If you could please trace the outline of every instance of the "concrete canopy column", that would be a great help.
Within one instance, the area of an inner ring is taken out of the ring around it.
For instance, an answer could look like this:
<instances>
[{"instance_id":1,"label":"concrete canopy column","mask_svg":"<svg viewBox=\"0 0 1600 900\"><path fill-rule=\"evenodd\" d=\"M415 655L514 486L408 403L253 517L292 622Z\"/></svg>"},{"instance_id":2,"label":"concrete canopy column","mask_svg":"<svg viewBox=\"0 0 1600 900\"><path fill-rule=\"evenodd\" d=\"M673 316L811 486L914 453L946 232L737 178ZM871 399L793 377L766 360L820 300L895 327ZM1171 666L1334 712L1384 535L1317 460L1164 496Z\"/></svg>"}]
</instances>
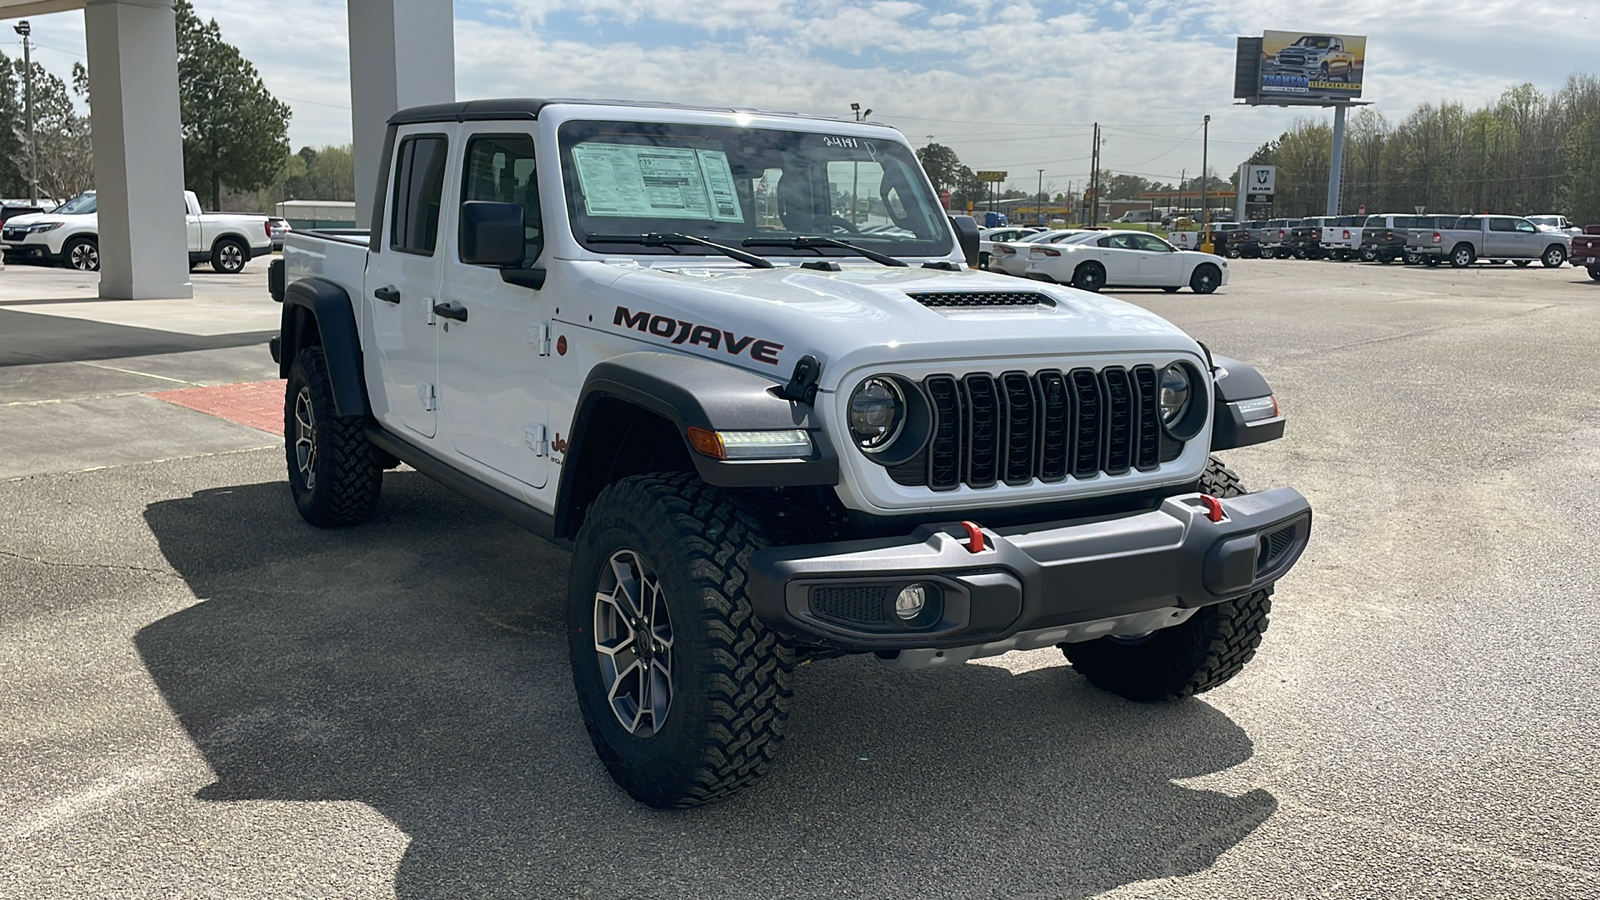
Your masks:
<instances>
[{"instance_id":1,"label":"concrete canopy column","mask_svg":"<svg viewBox=\"0 0 1600 900\"><path fill-rule=\"evenodd\" d=\"M94 167L97 192L101 297L113 299L192 298L189 274L185 217L182 213L183 164L176 55L175 16L172 0L87 0L85 11L89 81L92 100Z\"/></svg>"},{"instance_id":2,"label":"concrete canopy column","mask_svg":"<svg viewBox=\"0 0 1600 900\"><path fill-rule=\"evenodd\" d=\"M455 96L453 36L454 13L452 0L347 0L356 210L357 227L369 227L387 120L398 109L419 105L454 102Z\"/></svg>"}]
</instances>

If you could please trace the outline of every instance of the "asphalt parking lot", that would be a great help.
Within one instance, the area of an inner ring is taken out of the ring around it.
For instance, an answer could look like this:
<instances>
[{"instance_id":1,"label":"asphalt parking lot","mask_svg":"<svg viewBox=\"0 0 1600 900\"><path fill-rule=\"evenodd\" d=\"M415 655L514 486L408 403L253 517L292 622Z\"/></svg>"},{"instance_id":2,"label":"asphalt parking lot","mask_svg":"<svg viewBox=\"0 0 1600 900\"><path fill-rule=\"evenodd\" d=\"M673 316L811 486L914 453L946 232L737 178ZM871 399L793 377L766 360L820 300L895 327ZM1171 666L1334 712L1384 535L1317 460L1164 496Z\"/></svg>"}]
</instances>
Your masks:
<instances>
[{"instance_id":1,"label":"asphalt parking lot","mask_svg":"<svg viewBox=\"0 0 1600 900\"><path fill-rule=\"evenodd\" d=\"M900 674L859 658L824 661L801 670L787 744L767 779L717 806L667 814L637 806L606 778L584 735L570 687L560 610L567 556L408 471L390 473L373 523L329 533L302 524L290 503L276 436L181 404L181 391L275 377L263 342L276 317L259 263L189 306L98 303L75 273L9 267L0 280L0 674L0 897L1000 897L1600 897L1599 558L1600 394L1595 391L1600 289L1582 270L1477 266L1466 270L1242 259L1218 294L1114 292L1171 318L1220 353L1251 361L1270 379L1290 419L1285 441L1226 454L1251 488L1293 484L1312 500L1317 518L1311 549L1281 586L1262 652L1239 679L1198 699L1164 708L1132 704L1093 690L1053 650L1017 653L945 671Z\"/></svg>"}]
</instances>

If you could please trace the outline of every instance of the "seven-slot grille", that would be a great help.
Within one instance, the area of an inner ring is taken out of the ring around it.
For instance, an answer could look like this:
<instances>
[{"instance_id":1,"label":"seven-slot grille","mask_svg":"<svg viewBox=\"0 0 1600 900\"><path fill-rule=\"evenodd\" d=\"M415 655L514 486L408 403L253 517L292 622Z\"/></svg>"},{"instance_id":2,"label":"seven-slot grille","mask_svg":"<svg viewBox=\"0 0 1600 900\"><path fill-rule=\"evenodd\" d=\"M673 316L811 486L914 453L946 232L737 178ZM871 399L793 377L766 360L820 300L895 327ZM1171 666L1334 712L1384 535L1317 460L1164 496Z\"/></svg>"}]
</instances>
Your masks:
<instances>
[{"instance_id":1,"label":"seven-slot grille","mask_svg":"<svg viewBox=\"0 0 1600 900\"><path fill-rule=\"evenodd\" d=\"M927 307L935 309L1012 308L1023 307L1055 307L1055 301L1047 295L1032 291L972 291L968 292L919 292L906 295Z\"/></svg>"},{"instance_id":2,"label":"seven-slot grille","mask_svg":"<svg viewBox=\"0 0 1600 900\"><path fill-rule=\"evenodd\" d=\"M1159 421L1157 375L1153 365L1129 367L1111 366L1101 369L1044 370L1036 372L973 373L963 376L933 375L922 382L933 413L932 432L926 452L891 470L891 476L901 484L927 486L935 490L952 490L962 484L979 489L1002 483L1020 487L1036 479L1047 482L1151 470L1176 456L1182 445L1163 436Z\"/></svg>"}]
</instances>

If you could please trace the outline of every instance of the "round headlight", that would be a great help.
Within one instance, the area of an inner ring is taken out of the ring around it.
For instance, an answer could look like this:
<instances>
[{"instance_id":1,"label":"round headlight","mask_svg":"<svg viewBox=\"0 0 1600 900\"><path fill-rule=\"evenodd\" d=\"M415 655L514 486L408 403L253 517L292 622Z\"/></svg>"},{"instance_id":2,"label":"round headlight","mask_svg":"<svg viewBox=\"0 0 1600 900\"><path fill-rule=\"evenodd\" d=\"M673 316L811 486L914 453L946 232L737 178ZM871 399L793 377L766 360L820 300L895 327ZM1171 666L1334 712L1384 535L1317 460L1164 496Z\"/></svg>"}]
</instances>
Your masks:
<instances>
[{"instance_id":1,"label":"round headlight","mask_svg":"<svg viewBox=\"0 0 1600 900\"><path fill-rule=\"evenodd\" d=\"M906 404L902 390L892 378L872 377L861 383L855 390L850 399L847 418L852 437L859 448L868 453L873 453L884 449L894 442L903 428L906 416Z\"/></svg>"},{"instance_id":2,"label":"round headlight","mask_svg":"<svg viewBox=\"0 0 1600 900\"><path fill-rule=\"evenodd\" d=\"M1161 419L1164 425L1173 425L1182 417L1188 406L1190 391L1189 377L1181 366L1174 364L1162 370L1159 381L1159 404Z\"/></svg>"}]
</instances>

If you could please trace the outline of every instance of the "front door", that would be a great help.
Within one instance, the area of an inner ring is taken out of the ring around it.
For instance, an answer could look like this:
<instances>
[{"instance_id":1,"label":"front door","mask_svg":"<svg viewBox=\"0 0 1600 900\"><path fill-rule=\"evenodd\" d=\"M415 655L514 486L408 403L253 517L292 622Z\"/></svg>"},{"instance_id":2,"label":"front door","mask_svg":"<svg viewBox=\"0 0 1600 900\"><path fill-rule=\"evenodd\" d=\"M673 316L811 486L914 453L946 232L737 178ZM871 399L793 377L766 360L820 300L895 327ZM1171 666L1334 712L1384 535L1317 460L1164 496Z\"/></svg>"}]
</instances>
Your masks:
<instances>
[{"instance_id":1,"label":"front door","mask_svg":"<svg viewBox=\"0 0 1600 900\"><path fill-rule=\"evenodd\" d=\"M1182 285L1182 262L1178 253L1171 245L1152 235L1134 232L1128 236L1138 249L1139 267L1139 283L1147 286L1174 287Z\"/></svg>"},{"instance_id":2,"label":"front door","mask_svg":"<svg viewBox=\"0 0 1600 900\"><path fill-rule=\"evenodd\" d=\"M377 372L367 377L377 419L388 427L402 426L414 437L433 438L436 432L437 382L436 318L433 310L439 290L444 249L439 230L449 156L449 140L434 124L424 133L413 127L399 132L388 188L389 206L378 251L369 255L363 298L355 298L358 309L367 310L368 353L374 354Z\"/></svg>"},{"instance_id":3,"label":"front door","mask_svg":"<svg viewBox=\"0 0 1600 900\"><path fill-rule=\"evenodd\" d=\"M499 268L461 263L459 234L451 235L440 300L454 315L465 315L465 320L440 318L438 327L440 396L444 430L456 452L532 488L546 484L553 432L549 430L546 384L551 335L548 328L553 310L549 289L537 290L503 281ZM523 267L532 266L542 253L543 241L533 135L499 132L463 135L460 202L483 201L521 204L526 228Z\"/></svg>"},{"instance_id":4,"label":"front door","mask_svg":"<svg viewBox=\"0 0 1600 900\"><path fill-rule=\"evenodd\" d=\"M1488 219L1488 225L1483 240L1485 251L1484 255L1492 257L1516 257L1523 254L1519 253L1519 242L1516 235L1515 218L1495 216Z\"/></svg>"}]
</instances>

